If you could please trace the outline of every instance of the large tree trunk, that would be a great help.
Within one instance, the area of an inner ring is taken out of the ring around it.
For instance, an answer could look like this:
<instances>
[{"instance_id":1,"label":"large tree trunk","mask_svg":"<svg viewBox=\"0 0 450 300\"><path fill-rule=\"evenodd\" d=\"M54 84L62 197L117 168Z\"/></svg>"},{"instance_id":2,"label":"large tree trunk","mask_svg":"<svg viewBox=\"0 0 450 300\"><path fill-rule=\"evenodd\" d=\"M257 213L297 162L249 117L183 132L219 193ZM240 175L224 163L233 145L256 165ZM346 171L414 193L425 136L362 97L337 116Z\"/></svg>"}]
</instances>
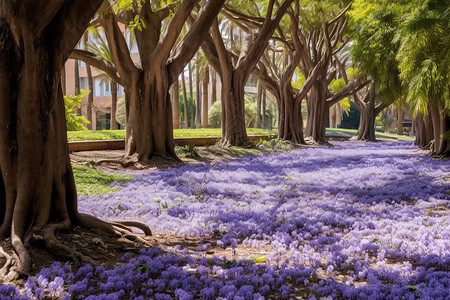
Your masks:
<instances>
[{"instance_id":1,"label":"large tree trunk","mask_svg":"<svg viewBox=\"0 0 450 300\"><path fill-rule=\"evenodd\" d=\"M441 143L440 147L437 152L437 156L438 155L446 157L450 157L450 138L449 134L450 128L450 118L449 116L445 116L441 118Z\"/></svg>"},{"instance_id":2,"label":"large tree trunk","mask_svg":"<svg viewBox=\"0 0 450 300\"><path fill-rule=\"evenodd\" d=\"M280 94L280 99L278 107L279 115L278 125L279 131L279 139L289 141L293 143L299 144L303 144L305 143L303 135L303 123L301 111L301 101L294 98L294 94L290 82L286 82L281 85L283 89Z\"/></svg>"},{"instance_id":3,"label":"large tree trunk","mask_svg":"<svg viewBox=\"0 0 450 300\"><path fill-rule=\"evenodd\" d=\"M111 81L111 93L112 97L111 106L111 111L110 128L111 130L115 130L117 129L117 125L116 114L118 97L117 96L118 86L116 82L112 80Z\"/></svg>"},{"instance_id":4,"label":"large tree trunk","mask_svg":"<svg viewBox=\"0 0 450 300\"><path fill-rule=\"evenodd\" d=\"M305 136L312 140L313 142L321 144L326 142L325 136L326 122L328 119L328 107L326 102L327 96L327 85L325 80L315 82L311 89L310 94L307 100L308 117L305 132Z\"/></svg>"},{"instance_id":5,"label":"large tree trunk","mask_svg":"<svg viewBox=\"0 0 450 300\"><path fill-rule=\"evenodd\" d=\"M209 66L206 66L205 74L204 75L203 82L202 87L203 85L202 94L202 128L208 128L208 94L209 74Z\"/></svg>"},{"instance_id":6,"label":"large tree trunk","mask_svg":"<svg viewBox=\"0 0 450 300\"><path fill-rule=\"evenodd\" d=\"M245 92L245 82L237 71L231 71L229 78L222 78L222 137L221 144L225 146L250 147L252 145L248 138L246 131L245 114L245 102L244 98Z\"/></svg>"},{"instance_id":7,"label":"large tree trunk","mask_svg":"<svg viewBox=\"0 0 450 300\"><path fill-rule=\"evenodd\" d=\"M375 111L374 102L371 101L369 105L363 109L360 109L360 121L357 140L368 141L376 141L375 130L375 116L376 118Z\"/></svg>"},{"instance_id":8,"label":"large tree trunk","mask_svg":"<svg viewBox=\"0 0 450 300\"><path fill-rule=\"evenodd\" d=\"M160 68L147 73L141 72L139 77L133 80L132 85L130 90L129 109L126 131L126 156L131 159L137 158L138 161L146 162L150 161L153 157L161 157L168 160L179 160L174 151L174 146L172 116L172 110L169 91L170 86L165 68Z\"/></svg>"},{"instance_id":9,"label":"large tree trunk","mask_svg":"<svg viewBox=\"0 0 450 300\"><path fill-rule=\"evenodd\" d=\"M180 114L179 95L179 81L177 77L175 81L172 85L172 93L171 100L172 98L173 116L173 128L175 129L179 129L180 127Z\"/></svg>"},{"instance_id":10,"label":"large tree trunk","mask_svg":"<svg viewBox=\"0 0 450 300\"><path fill-rule=\"evenodd\" d=\"M82 218L77 211L76 191L69 157L63 96L61 85L61 73L63 65L76 42L81 36L88 22L100 5L100 1L95 0L83 4L85 11L72 2L48 1L37 7L33 1L0 1L0 180L0 250L5 242L11 244L15 255L12 257L15 264L6 264L0 271L0 278L7 274L7 280L31 271L31 258L24 242L37 236L42 237L45 244L55 254L66 250L56 241L55 232L70 229L73 224L79 224ZM70 27L66 20L72 20L76 14L78 23L70 22ZM30 5L41 10L29 9Z\"/></svg>"},{"instance_id":11,"label":"large tree trunk","mask_svg":"<svg viewBox=\"0 0 450 300\"><path fill-rule=\"evenodd\" d=\"M430 100L429 103L431 117L433 128L433 144L431 150L432 154L437 154L440 148L441 144L441 119L440 115L439 104L434 102L433 100Z\"/></svg>"}]
</instances>

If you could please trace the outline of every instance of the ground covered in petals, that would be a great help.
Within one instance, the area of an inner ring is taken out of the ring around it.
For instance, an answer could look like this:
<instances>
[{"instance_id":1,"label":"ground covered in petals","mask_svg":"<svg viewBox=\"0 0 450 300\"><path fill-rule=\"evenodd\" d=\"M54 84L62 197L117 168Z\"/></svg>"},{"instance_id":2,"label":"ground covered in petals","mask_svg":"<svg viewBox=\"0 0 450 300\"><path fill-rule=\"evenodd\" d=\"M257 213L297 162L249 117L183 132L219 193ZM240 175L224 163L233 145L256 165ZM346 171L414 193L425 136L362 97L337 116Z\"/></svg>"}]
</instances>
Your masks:
<instances>
[{"instance_id":1,"label":"ground covered in petals","mask_svg":"<svg viewBox=\"0 0 450 300\"><path fill-rule=\"evenodd\" d=\"M138 220L148 224L156 236L167 241L156 247L125 255L120 265L112 267L86 265L77 270L57 262L28 279L22 292L12 285L0 285L0 297L67 297L93 299L136 298L153 299L306 299L326 297L330 299L450 299L450 162L433 159L421 153L409 142L361 143L335 142L332 147L298 149L282 153L254 155L212 163L203 163L138 174L128 183L112 183L125 186L118 191L105 195L79 196L79 210L106 220Z\"/></svg>"}]
</instances>

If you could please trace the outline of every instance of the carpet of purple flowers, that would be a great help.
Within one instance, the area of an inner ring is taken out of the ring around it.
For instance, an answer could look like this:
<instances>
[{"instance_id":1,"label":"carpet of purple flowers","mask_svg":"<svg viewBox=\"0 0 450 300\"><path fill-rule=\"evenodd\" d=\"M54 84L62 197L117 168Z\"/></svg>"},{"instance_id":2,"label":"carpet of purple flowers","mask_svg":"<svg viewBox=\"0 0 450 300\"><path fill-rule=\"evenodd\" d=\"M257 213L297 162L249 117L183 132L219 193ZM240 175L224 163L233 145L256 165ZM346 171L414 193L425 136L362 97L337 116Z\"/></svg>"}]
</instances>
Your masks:
<instances>
[{"instance_id":1,"label":"carpet of purple flowers","mask_svg":"<svg viewBox=\"0 0 450 300\"><path fill-rule=\"evenodd\" d=\"M264 154L210 164L191 165L138 175L121 190L107 195L79 197L79 206L81 211L106 220L125 219L139 220L148 224L154 233L214 237L217 244L205 243L194 251L179 247L143 249L139 255L130 254L123 257L123 264L113 269L87 265L75 272L57 262L27 280L22 295L14 285L0 286L0 298L56 297L82 299L269 299L320 299L450 299L450 162L436 160L416 152L417 148L406 142L374 143L338 142L333 147L300 149L278 154ZM219 247L233 254L226 258L208 257L205 250ZM255 255L249 258L249 248Z\"/></svg>"}]
</instances>

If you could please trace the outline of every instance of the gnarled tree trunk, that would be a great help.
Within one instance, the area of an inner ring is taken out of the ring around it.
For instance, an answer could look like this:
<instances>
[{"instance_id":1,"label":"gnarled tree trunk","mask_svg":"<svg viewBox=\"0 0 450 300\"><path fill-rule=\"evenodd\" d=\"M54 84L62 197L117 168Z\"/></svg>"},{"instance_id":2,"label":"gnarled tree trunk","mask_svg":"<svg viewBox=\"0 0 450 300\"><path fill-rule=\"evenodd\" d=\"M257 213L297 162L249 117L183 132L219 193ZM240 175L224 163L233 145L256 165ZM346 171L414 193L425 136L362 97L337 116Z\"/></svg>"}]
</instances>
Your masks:
<instances>
[{"instance_id":1,"label":"gnarled tree trunk","mask_svg":"<svg viewBox=\"0 0 450 300\"><path fill-rule=\"evenodd\" d=\"M95 0L88 2L71 2L49 1L43 3L32 1L0 1L0 188L0 238L2 242L9 241L13 248L15 265L5 265L0 271L0 277L7 275L8 280L24 272L29 272L31 268L31 260L25 240L34 235L41 235L47 247L53 252L66 251L56 240L55 231L70 229L73 224L80 224L83 218L77 212L76 191L68 151L64 103L61 85L61 73L64 62L82 34L90 19L98 8L102 1Z\"/></svg>"},{"instance_id":2,"label":"gnarled tree trunk","mask_svg":"<svg viewBox=\"0 0 450 300\"><path fill-rule=\"evenodd\" d=\"M278 107L279 115L278 125L279 131L279 139L285 140L294 143L299 144L303 144L305 143L303 135L303 122L301 110L301 100L295 99L290 82L283 84L283 91L281 95Z\"/></svg>"},{"instance_id":3,"label":"gnarled tree trunk","mask_svg":"<svg viewBox=\"0 0 450 300\"><path fill-rule=\"evenodd\" d=\"M327 97L328 85L325 79L322 81L316 81L311 89L310 94L307 98L307 112L308 116L307 123L305 131L305 136L315 142L321 144L326 142L325 136L326 122L328 119L328 107L326 101Z\"/></svg>"},{"instance_id":4,"label":"gnarled tree trunk","mask_svg":"<svg viewBox=\"0 0 450 300\"><path fill-rule=\"evenodd\" d=\"M159 68L159 70L153 70L147 73L141 72L139 77L133 79L130 89L129 110L126 131L126 156L133 159L137 154L137 160L146 162L155 156L161 157L165 159L171 159L178 160L174 150L174 146L172 122L172 110L169 92L169 86L168 75L164 76L165 68Z\"/></svg>"},{"instance_id":5,"label":"gnarled tree trunk","mask_svg":"<svg viewBox=\"0 0 450 300\"><path fill-rule=\"evenodd\" d=\"M244 101L246 79L242 77L240 73L233 71L230 77L222 78L222 91L221 95L222 99L221 103L222 105L222 137L221 144L224 146L250 147L251 145L246 132L245 113L245 99Z\"/></svg>"},{"instance_id":6,"label":"gnarled tree trunk","mask_svg":"<svg viewBox=\"0 0 450 300\"><path fill-rule=\"evenodd\" d=\"M172 115L173 121L173 128L175 129L179 129L180 127L180 115L179 96L179 83L178 76L175 81L172 85L172 95L171 95L173 111Z\"/></svg>"}]
</instances>

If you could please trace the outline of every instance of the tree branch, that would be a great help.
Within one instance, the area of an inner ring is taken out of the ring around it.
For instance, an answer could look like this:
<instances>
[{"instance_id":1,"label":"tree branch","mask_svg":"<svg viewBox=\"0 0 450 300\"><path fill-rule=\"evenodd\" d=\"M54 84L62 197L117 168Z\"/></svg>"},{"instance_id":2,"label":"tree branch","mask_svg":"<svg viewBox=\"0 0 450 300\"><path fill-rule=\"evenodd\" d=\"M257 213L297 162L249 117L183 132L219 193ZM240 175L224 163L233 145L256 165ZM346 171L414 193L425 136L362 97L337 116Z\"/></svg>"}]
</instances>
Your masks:
<instances>
[{"instance_id":1,"label":"tree branch","mask_svg":"<svg viewBox=\"0 0 450 300\"><path fill-rule=\"evenodd\" d=\"M113 64L105 59L92 53L88 51L78 49L74 49L69 58L83 61L83 62L101 70L107 74L110 78L119 84L123 86L124 84L123 80L117 72L117 70Z\"/></svg>"},{"instance_id":2,"label":"tree branch","mask_svg":"<svg viewBox=\"0 0 450 300\"><path fill-rule=\"evenodd\" d=\"M177 78L184 68L188 61L190 61L202 44L208 34L209 29L213 23L223 6L226 0L215 0L213 1L208 1L201 10L198 17L182 40L172 52L172 54L167 63L168 67L170 83Z\"/></svg>"},{"instance_id":3,"label":"tree branch","mask_svg":"<svg viewBox=\"0 0 450 300\"><path fill-rule=\"evenodd\" d=\"M117 21L111 7L106 7L102 13L99 17L101 23L105 31L106 36L110 50L112 60L115 66L123 81L129 81L129 76L137 76L138 70L131 58L131 57L124 35L120 29L118 25Z\"/></svg>"},{"instance_id":4,"label":"tree branch","mask_svg":"<svg viewBox=\"0 0 450 300\"><path fill-rule=\"evenodd\" d=\"M61 65L65 62L77 43L93 17L101 5L104 0L93 0L89 1L63 1L65 3L53 18L46 28L44 33L45 39L49 41L49 43L54 45L54 59L57 59Z\"/></svg>"},{"instance_id":5,"label":"tree branch","mask_svg":"<svg viewBox=\"0 0 450 300\"><path fill-rule=\"evenodd\" d=\"M156 56L158 61L166 64L168 57L176 42L187 19L192 11L194 7L200 0L184 0L178 7L170 20L167 28L166 33L159 41L152 56Z\"/></svg>"},{"instance_id":6,"label":"tree branch","mask_svg":"<svg viewBox=\"0 0 450 300\"><path fill-rule=\"evenodd\" d=\"M254 67L255 67L258 61L265 50L267 43L272 36L281 19L294 0L283 0L276 13L274 19L271 18L273 9L274 1L269 1L268 9L265 21L251 47L246 58L242 60L242 63L236 68L240 69L238 71L243 72L247 78Z\"/></svg>"},{"instance_id":7,"label":"tree branch","mask_svg":"<svg viewBox=\"0 0 450 300\"><path fill-rule=\"evenodd\" d=\"M355 93L370 83L370 80L365 80L362 76L358 76L357 78L348 84L338 92L335 93L330 97L326 100L328 108L329 107L330 107L338 102L344 98L349 96Z\"/></svg>"}]
</instances>

